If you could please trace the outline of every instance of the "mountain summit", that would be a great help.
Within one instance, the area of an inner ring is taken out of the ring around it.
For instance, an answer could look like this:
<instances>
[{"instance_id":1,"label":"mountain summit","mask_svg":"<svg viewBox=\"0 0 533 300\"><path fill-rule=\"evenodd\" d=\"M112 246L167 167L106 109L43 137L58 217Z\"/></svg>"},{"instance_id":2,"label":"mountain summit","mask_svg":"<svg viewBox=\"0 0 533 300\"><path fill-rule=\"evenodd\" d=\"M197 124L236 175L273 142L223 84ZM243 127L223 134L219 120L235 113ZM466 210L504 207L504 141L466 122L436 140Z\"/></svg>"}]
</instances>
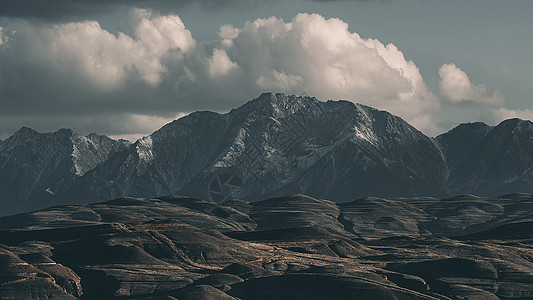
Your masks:
<instances>
[{"instance_id":1,"label":"mountain summit","mask_svg":"<svg viewBox=\"0 0 533 300\"><path fill-rule=\"evenodd\" d=\"M448 190L452 193L469 193L486 195L503 194L532 191L533 187L533 122L517 119L508 119L494 127L481 123L463 124L436 138L443 147L450 169L450 177L448 181Z\"/></svg>"},{"instance_id":2,"label":"mountain summit","mask_svg":"<svg viewBox=\"0 0 533 300\"><path fill-rule=\"evenodd\" d=\"M132 145L127 153L117 153L80 179L70 197L85 195L84 201L112 198L125 194L136 196L179 194L220 201L227 197L236 197L248 200L258 200L290 194L304 193L337 201L346 201L369 195L390 196L444 194L443 179L445 168L441 155L430 139L401 119L386 112L345 101L322 102L312 97L289 96L282 94L265 94L226 114L199 112L177 120Z\"/></svg>"},{"instance_id":3,"label":"mountain summit","mask_svg":"<svg viewBox=\"0 0 533 300\"><path fill-rule=\"evenodd\" d=\"M68 130L43 135L25 127L0 144L0 178L5 179L0 187L2 207L20 207L18 211L48 206L53 203L72 203L101 201L122 196L150 197L179 194L217 202L235 198L253 201L284 195L302 193L339 202L346 202L368 196L388 197L437 196L461 193L498 194L502 192L533 192L532 178L527 171L533 169L533 157L531 149L532 122L510 119L493 128L482 123L464 124L434 139L428 137L397 116L366 106L346 101L320 101L312 97L267 93L225 114L210 112L196 112L169 123L156 132L129 145L96 135L81 137Z\"/></svg>"}]
</instances>

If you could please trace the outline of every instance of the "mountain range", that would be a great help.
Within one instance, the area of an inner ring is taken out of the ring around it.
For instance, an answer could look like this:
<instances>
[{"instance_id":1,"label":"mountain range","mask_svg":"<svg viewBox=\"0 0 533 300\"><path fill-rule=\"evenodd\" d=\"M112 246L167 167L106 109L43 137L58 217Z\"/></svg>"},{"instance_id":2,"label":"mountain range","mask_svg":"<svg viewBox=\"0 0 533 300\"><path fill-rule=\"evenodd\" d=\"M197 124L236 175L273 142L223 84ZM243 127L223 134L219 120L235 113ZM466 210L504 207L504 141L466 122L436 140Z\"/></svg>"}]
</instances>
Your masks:
<instances>
[{"instance_id":1,"label":"mountain range","mask_svg":"<svg viewBox=\"0 0 533 300\"><path fill-rule=\"evenodd\" d=\"M191 113L164 126L152 134L132 143L95 134L80 136L68 128L52 133L40 133L28 128L23 128L7 139L0 142L0 216L61 204L90 203L126 196L151 197L178 194L219 203L232 198L253 201L299 193L336 202L348 202L368 196L385 197L415 197L426 196L443 197L460 194L491 196L520 192L533 194L533 123L518 119L506 120L494 127L481 123L463 124L435 138L428 137L400 118L387 112L347 101L320 101L312 97L267 93L225 114L204 111Z\"/></svg>"}]
</instances>

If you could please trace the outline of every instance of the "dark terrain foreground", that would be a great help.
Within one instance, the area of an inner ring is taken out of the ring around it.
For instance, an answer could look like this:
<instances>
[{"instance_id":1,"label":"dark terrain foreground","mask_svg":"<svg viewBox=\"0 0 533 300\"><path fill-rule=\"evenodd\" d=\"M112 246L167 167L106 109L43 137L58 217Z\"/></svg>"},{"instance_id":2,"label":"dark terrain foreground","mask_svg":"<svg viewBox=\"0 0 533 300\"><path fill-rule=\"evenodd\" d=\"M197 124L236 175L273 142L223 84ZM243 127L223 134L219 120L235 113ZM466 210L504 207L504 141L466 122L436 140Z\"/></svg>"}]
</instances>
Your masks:
<instances>
[{"instance_id":1,"label":"dark terrain foreground","mask_svg":"<svg viewBox=\"0 0 533 300\"><path fill-rule=\"evenodd\" d=\"M463 196L445 199L426 198L396 199L367 198L341 204L299 195L251 203L238 200L229 200L221 205L185 197L166 197L157 199L123 198L97 204L59 206L35 212L0 218L0 299L103 299L115 297L125 299L462 299L533 299L533 195L516 194L494 198Z\"/></svg>"}]
</instances>

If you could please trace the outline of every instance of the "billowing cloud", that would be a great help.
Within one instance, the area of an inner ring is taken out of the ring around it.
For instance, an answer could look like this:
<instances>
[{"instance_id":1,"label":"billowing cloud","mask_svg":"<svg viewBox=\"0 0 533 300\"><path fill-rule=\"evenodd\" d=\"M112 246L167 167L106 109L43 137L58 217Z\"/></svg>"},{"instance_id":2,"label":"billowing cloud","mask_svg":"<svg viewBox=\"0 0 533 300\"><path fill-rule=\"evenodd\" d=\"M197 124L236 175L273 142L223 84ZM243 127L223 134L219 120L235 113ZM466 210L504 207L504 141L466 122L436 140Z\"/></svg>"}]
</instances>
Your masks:
<instances>
[{"instance_id":1,"label":"billowing cloud","mask_svg":"<svg viewBox=\"0 0 533 300\"><path fill-rule=\"evenodd\" d=\"M237 64L231 61L227 54L225 50L214 48L212 57L209 60L209 71L212 77L225 75L233 69L237 68L238 66Z\"/></svg>"},{"instance_id":2,"label":"billowing cloud","mask_svg":"<svg viewBox=\"0 0 533 300\"><path fill-rule=\"evenodd\" d=\"M247 23L233 40L227 51L230 57L234 57L248 78L255 79L255 85L264 89L275 89L282 92L293 93L306 93L324 99L349 99L386 109L409 119L414 117L437 105L435 98L427 88L415 64L405 59L402 52L393 44L385 45L375 39L364 39L348 30L348 24L338 19L326 19L316 14L299 14L288 23L276 18L261 19Z\"/></svg>"},{"instance_id":3,"label":"billowing cloud","mask_svg":"<svg viewBox=\"0 0 533 300\"><path fill-rule=\"evenodd\" d=\"M191 35L177 16L151 16L148 12L135 10L131 17L136 21L133 37L123 33L113 34L101 28L98 22L88 21L57 25L39 26L23 21L15 22L5 33L8 41L0 51L0 83L0 94L4 100L1 114L30 113L33 107L36 112L58 111L65 110L71 114L76 107L83 109L82 113L101 108L107 111L115 104L122 105L128 96L125 92L137 89L149 89L160 84L163 75L168 71L165 59L171 54L173 60L179 60L196 44ZM27 105L22 109L21 104Z\"/></svg>"},{"instance_id":4,"label":"billowing cloud","mask_svg":"<svg viewBox=\"0 0 533 300\"><path fill-rule=\"evenodd\" d=\"M492 105L502 104L505 100L505 96L499 91L495 91L486 85L476 85L472 84L466 73L454 64L443 64L439 70L439 74L441 79L440 84L440 88L441 94L451 101L453 103L462 103L467 102Z\"/></svg>"},{"instance_id":5,"label":"billowing cloud","mask_svg":"<svg viewBox=\"0 0 533 300\"><path fill-rule=\"evenodd\" d=\"M189 31L177 15L161 16L146 10L134 9L123 32L112 33L104 29L95 20L60 24L40 24L19 20L2 30L3 43L0 47L0 96L0 116L18 118L20 125L32 125L48 116L57 120L68 119L79 132L98 130L83 120L98 119L101 115L116 116L116 124L131 124L131 116L158 116L168 119L174 113L204 109L225 111L240 105L266 91L313 95L321 99L347 99L390 111L418 124L420 129L433 134L429 114L439 106L437 99L428 89L416 65L411 61L406 60L402 52L393 44L385 45L376 39L365 39L348 29L348 24L337 18L326 19L318 14L299 14L289 22L274 17L247 22L241 29L227 25L220 27L219 40L206 43L195 41ZM159 122L148 122L153 128L141 127L135 132L125 128L99 131L110 134L146 134L158 128Z\"/></svg>"},{"instance_id":6,"label":"billowing cloud","mask_svg":"<svg viewBox=\"0 0 533 300\"><path fill-rule=\"evenodd\" d=\"M303 80L302 76L296 75L288 75L284 73L286 72L281 72L273 71L272 74L261 75L256 81L257 85L261 88L267 90L290 90L295 88L301 84Z\"/></svg>"}]
</instances>

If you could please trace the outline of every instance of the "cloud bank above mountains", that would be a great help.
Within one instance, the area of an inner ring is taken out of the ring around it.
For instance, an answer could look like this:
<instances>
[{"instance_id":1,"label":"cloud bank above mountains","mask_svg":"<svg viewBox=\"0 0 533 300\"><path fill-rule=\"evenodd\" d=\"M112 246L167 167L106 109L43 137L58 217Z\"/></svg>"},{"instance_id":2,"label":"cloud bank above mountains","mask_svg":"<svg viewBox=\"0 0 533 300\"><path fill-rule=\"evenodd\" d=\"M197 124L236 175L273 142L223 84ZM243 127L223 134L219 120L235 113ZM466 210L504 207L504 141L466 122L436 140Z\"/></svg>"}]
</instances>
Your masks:
<instances>
[{"instance_id":1,"label":"cloud bank above mountains","mask_svg":"<svg viewBox=\"0 0 533 300\"><path fill-rule=\"evenodd\" d=\"M0 136L7 136L23 124L42 130L56 130L52 126L71 127L82 133L92 131L118 136L147 134L179 115L196 110L226 111L240 105L266 91L311 95L323 100L334 99L345 99L387 110L402 117L427 134L434 135L443 131L434 115L442 105L501 105L505 100L503 94L484 85L473 85L464 71L452 64L441 66L440 96L431 92L414 62L407 60L401 50L392 44L384 44L376 39L364 38L349 29L347 23L335 18L327 19L317 14L297 14L290 22L274 17L247 22L241 29L228 25L220 27L219 40L204 42L196 41L178 15L160 15L146 9L133 9L119 32L110 32L93 20L63 23L39 22L18 19L0 30L0 115L5 121L0 125Z\"/></svg>"}]
</instances>

